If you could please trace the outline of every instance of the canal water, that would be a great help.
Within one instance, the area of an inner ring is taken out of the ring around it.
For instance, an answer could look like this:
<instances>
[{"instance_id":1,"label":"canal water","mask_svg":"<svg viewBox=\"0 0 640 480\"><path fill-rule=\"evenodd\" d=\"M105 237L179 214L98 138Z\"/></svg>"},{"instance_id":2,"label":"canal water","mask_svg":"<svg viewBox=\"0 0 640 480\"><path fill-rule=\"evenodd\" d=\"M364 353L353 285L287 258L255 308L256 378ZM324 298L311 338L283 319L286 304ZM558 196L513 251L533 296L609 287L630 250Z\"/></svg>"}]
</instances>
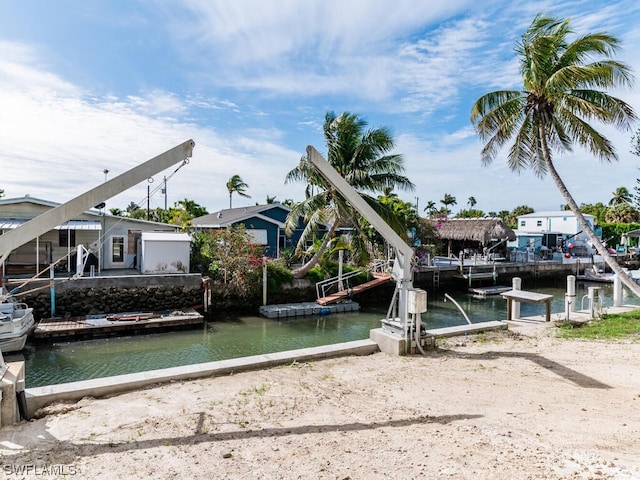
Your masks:
<instances>
[{"instance_id":1,"label":"canal water","mask_svg":"<svg viewBox=\"0 0 640 480\"><path fill-rule=\"evenodd\" d=\"M34 387L179 366L344 342L368 338L371 329L380 327L380 321L386 313L388 304L377 306L361 305L360 312L344 313L323 316L271 319L256 316L232 315L221 315L197 329L191 330L54 343L45 345L29 345L22 354L26 363L26 387ZM473 323L506 318L506 302L499 295L480 299L466 293L449 293L464 310ZM453 303L444 299L444 293L428 292L428 311L421 316L428 329L465 324L466 320ZM564 314L564 287L540 287L527 290L553 294L552 319ZM546 306L521 303L521 317L543 314ZM605 306L612 305L612 286L608 284L589 285L601 287ZM578 310L583 296L587 294L587 284L579 283L577 287ZM640 304L632 294L622 301L626 304Z\"/></svg>"}]
</instances>

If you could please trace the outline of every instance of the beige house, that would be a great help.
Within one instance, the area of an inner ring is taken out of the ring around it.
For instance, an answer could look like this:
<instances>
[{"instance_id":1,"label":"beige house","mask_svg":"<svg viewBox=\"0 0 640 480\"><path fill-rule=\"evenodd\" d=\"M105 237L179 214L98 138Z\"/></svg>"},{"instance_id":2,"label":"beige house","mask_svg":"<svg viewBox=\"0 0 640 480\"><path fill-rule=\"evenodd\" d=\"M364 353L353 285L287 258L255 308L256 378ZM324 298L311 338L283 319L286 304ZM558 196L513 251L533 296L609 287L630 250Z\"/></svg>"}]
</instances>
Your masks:
<instances>
[{"instance_id":1,"label":"beige house","mask_svg":"<svg viewBox=\"0 0 640 480\"><path fill-rule=\"evenodd\" d=\"M35 273L38 264L38 272L54 263L55 272L66 273L76 273L76 256L79 244L88 250L95 246L95 254L89 256L85 270L93 266L96 272L105 269L120 269L137 268L138 241L142 232L174 232L178 230L178 226L110 215L101 210L93 209L85 212L77 218L69 220L34 239L26 239L25 243L13 251L2 266L4 274ZM60 204L27 196L22 198L0 199L0 233L14 229Z\"/></svg>"}]
</instances>

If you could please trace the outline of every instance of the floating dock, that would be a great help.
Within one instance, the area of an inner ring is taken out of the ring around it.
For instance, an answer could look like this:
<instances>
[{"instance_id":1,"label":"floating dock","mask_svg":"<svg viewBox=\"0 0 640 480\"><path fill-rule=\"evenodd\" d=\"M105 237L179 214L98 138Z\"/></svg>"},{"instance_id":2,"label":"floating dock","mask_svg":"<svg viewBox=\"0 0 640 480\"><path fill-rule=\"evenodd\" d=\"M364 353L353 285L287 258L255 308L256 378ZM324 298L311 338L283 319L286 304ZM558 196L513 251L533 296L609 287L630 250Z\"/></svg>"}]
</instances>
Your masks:
<instances>
[{"instance_id":1,"label":"floating dock","mask_svg":"<svg viewBox=\"0 0 640 480\"><path fill-rule=\"evenodd\" d=\"M512 287L504 286L490 286L488 287L477 287L469 288L468 291L472 294L477 297L486 298L487 296L498 295L505 292L512 290Z\"/></svg>"},{"instance_id":2,"label":"floating dock","mask_svg":"<svg viewBox=\"0 0 640 480\"><path fill-rule=\"evenodd\" d=\"M37 324L34 334L35 340L49 340L65 338L87 338L119 334L126 334L144 331L192 326L204 323L204 316L192 309L186 309L167 312L131 312L106 315L92 315L77 317L67 317L43 319Z\"/></svg>"},{"instance_id":3,"label":"floating dock","mask_svg":"<svg viewBox=\"0 0 640 480\"><path fill-rule=\"evenodd\" d=\"M359 303L352 301L347 301L323 306L315 302L292 303L288 304L271 305L261 306L259 309L260 314L268 318L282 318L302 316L324 315L357 311L360 309Z\"/></svg>"}]
</instances>

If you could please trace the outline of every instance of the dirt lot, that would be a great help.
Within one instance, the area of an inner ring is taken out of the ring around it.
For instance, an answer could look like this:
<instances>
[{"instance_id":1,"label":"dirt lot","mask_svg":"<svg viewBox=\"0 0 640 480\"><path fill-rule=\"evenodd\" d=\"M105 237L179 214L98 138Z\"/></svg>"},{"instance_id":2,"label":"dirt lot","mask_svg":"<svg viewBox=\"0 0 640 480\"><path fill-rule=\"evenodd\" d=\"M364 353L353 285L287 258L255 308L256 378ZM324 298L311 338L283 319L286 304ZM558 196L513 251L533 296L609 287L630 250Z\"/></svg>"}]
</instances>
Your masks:
<instances>
[{"instance_id":1,"label":"dirt lot","mask_svg":"<svg viewBox=\"0 0 640 480\"><path fill-rule=\"evenodd\" d=\"M104 399L86 398L76 404L48 407L39 419L0 429L1 474L8 478L120 478L331 479L424 478L443 479L640 479L640 343L585 342L556 339L551 328L530 337L507 332L485 336L467 336L440 342L438 349L424 356L396 357L380 353L366 357L339 358L188 382L169 384Z\"/></svg>"}]
</instances>

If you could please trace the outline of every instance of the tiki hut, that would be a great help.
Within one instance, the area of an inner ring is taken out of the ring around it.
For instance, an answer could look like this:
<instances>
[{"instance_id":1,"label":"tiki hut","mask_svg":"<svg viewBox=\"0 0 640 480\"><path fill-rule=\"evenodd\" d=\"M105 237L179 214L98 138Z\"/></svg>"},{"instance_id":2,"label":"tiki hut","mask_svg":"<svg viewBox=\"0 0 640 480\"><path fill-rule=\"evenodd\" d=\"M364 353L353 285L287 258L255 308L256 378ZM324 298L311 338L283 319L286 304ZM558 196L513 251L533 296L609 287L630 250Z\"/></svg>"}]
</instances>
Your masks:
<instances>
[{"instance_id":1,"label":"tiki hut","mask_svg":"<svg viewBox=\"0 0 640 480\"><path fill-rule=\"evenodd\" d=\"M507 240L512 241L516 239L515 232L510 228L499 218L468 218L463 219L448 219L442 222L438 230L439 237L443 240L448 240L448 248L451 253L454 241L460 249L471 247L481 249Z\"/></svg>"}]
</instances>

